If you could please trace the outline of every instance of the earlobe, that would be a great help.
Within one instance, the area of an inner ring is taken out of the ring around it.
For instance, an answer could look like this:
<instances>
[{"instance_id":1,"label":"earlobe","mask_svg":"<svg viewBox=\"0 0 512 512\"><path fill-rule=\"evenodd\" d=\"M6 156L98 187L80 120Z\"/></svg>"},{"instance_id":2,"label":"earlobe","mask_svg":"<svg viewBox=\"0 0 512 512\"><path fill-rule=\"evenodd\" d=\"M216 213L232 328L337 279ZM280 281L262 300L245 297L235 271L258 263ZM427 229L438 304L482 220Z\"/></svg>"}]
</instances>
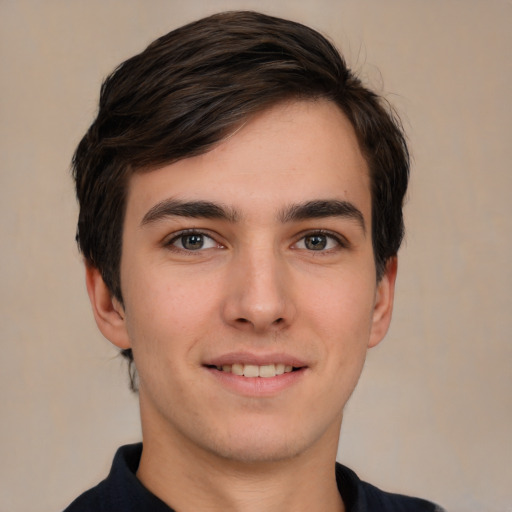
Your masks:
<instances>
[{"instance_id":1,"label":"earlobe","mask_svg":"<svg viewBox=\"0 0 512 512\"><path fill-rule=\"evenodd\" d=\"M369 348L376 346L382 340L386 334L390 325L393 307L395 284L397 272L397 256L389 259L387 263L385 272L377 286L370 337L368 345Z\"/></svg>"},{"instance_id":2,"label":"earlobe","mask_svg":"<svg viewBox=\"0 0 512 512\"><path fill-rule=\"evenodd\" d=\"M95 267L85 264L86 276L86 284L88 293L96 323L102 334L113 344L122 349L132 348L131 347L126 328L124 308L118 300L114 298L104 281L99 270Z\"/></svg>"}]
</instances>

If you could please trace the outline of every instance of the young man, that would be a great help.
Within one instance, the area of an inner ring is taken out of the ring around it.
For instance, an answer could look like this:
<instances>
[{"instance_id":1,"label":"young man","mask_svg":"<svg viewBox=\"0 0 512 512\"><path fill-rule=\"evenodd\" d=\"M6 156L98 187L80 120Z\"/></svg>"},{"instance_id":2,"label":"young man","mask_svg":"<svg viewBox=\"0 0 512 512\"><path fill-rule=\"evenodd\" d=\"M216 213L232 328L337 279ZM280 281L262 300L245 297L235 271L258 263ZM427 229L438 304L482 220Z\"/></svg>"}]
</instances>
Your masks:
<instances>
[{"instance_id":1,"label":"young man","mask_svg":"<svg viewBox=\"0 0 512 512\"><path fill-rule=\"evenodd\" d=\"M423 500L388 494L360 481L353 472L335 462L343 409L358 380L368 348L382 341L390 322L397 265L396 255L403 235L402 204L408 181L408 152L399 125L375 96L354 77L332 45L315 31L296 23L246 11L219 14L175 30L120 66L103 84L98 116L77 149L73 164L80 209L77 239L85 258L87 288L99 330L130 360L133 386L139 390L143 444L120 448L108 479L77 499L67 511L311 511L433 511L437 507Z\"/></svg>"}]
</instances>

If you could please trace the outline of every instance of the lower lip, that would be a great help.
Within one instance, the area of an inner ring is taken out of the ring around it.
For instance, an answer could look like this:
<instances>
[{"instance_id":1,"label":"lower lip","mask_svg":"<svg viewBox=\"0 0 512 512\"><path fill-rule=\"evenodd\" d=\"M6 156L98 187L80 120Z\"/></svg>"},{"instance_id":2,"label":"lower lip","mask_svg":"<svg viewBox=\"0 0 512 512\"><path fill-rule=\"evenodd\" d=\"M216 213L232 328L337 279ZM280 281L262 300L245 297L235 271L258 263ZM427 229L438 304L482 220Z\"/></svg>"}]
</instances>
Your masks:
<instances>
[{"instance_id":1,"label":"lower lip","mask_svg":"<svg viewBox=\"0 0 512 512\"><path fill-rule=\"evenodd\" d=\"M303 378L308 368L305 367L298 370L281 374L274 377L249 377L239 376L232 373L220 371L213 368L206 368L207 371L224 387L234 392L245 396L260 397L275 395L295 385Z\"/></svg>"}]
</instances>

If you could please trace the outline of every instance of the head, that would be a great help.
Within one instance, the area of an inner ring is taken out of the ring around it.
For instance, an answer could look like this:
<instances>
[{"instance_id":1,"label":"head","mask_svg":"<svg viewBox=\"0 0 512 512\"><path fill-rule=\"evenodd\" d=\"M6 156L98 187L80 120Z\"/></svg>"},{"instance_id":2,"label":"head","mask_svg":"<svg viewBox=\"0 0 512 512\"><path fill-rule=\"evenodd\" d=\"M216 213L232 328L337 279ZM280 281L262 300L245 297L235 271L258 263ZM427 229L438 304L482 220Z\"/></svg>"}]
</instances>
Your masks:
<instances>
[{"instance_id":1,"label":"head","mask_svg":"<svg viewBox=\"0 0 512 512\"><path fill-rule=\"evenodd\" d=\"M349 69L333 45L317 32L301 24L252 12L226 12L202 19L173 31L150 44L146 50L123 63L106 79L102 87L98 115L79 145L73 158L73 170L80 207L77 240L87 265L98 269L113 297L123 305L123 285L120 270L127 192L131 178L179 161L207 153L229 137L252 118L278 104L292 100L325 100L338 107L351 124L369 171L371 199L371 229L376 281L380 280L389 261L396 256L403 236L402 204L407 185L409 164L406 144L398 121L384 100L365 87ZM131 360L131 349L122 353Z\"/></svg>"}]
</instances>

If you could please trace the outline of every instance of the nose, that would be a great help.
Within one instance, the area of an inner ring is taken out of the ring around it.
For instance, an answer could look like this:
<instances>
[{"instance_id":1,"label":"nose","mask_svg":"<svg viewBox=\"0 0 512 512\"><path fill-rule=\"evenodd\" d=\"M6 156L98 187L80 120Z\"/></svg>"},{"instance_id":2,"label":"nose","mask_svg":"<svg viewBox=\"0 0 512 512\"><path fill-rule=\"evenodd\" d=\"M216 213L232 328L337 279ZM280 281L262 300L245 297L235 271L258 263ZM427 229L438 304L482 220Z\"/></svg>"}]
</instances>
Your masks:
<instances>
[{"instance_id":1,"label":"nose","mask_svg":"<svg viewBox=\"0 0 512 512\"><path fill-rule=\"evenodd\" d=\"M239 254L230 269L227 279L227 291L222 312L225 322L241 330L257 333L276 332L284 329L291 324L295 316L296 310L293 298L293 285L289 270L286 265L272 249L253 251L249 254Z\"/></svg>"}]
</instances>

